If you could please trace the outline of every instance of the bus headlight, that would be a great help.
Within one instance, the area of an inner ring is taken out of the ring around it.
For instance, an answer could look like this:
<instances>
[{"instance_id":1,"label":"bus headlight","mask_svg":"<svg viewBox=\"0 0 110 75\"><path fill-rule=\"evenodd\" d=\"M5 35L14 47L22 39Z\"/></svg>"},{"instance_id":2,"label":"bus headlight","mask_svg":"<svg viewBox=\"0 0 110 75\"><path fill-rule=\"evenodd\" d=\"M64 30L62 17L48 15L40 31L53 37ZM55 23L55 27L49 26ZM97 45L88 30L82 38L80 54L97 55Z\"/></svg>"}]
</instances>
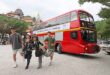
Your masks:
<instances>
[{"instance_id":1,"label":"bus headlight","mask_svg":"<svg viewBox=\"0 0 110 75\"><path fill-rule=\"evenodd\" d=\"M88 47L85 47L85 50L88 50Z\"/></svg>"}]
</instances>

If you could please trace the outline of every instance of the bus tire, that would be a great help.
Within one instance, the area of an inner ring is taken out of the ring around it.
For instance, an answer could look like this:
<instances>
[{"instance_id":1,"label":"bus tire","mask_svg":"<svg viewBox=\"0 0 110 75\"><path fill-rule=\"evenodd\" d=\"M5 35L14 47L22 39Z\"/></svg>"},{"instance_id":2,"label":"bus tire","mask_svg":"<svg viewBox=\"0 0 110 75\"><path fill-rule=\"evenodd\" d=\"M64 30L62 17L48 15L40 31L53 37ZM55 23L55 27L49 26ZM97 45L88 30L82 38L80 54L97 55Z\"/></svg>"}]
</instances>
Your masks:
<instances>
[{"instance_id":1,"label":"bus tire","mask_svg":"<svg viewBox=\"0 0 110 75\"><path fill-rule=\"evenodd\" d=\"M57 47L57 51L60 55L62 52L62 48L60 44L58 44Z\"/></svg>"},{"instance_id":2,"label":"bus tire","mask_svg":"<svg viewBox=\"0 0 110 75\"><path fill-rule=\"evenodd\" d=\"M110 55L110 52L107 52L108 55Z\"/></svg>"}]
</instances>

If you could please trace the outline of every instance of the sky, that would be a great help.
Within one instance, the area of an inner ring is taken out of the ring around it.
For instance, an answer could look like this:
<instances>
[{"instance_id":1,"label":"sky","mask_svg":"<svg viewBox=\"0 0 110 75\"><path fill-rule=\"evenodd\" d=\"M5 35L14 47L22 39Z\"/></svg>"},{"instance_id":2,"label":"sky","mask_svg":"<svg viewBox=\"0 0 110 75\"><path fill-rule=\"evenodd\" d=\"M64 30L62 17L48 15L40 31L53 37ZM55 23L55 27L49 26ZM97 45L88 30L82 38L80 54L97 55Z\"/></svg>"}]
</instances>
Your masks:
<instances>
[{"instance_id":1,"label":"sky","mask_svg":"<svg viewBox=\"0 0 110 75\"><path fill-rule=\"evenodd\" d=\"M64 13L71 11L71 10L82 9L92 14L94 18L96 21L101 19L97 14L99 13L102 7L102 5L98 3L95 3L87 2L82 5L79 5L78 0L0 0L0 8L1 6L0 11L1 15L2 13L6 13L12 11L14 11L19 8L23 10L21 11L23 11L25 15L29 15L33 17L37 17L38 12L40 14L40 18L43 20L47 20L51 18L55 17Z\"/></svg>"}]
</instances>

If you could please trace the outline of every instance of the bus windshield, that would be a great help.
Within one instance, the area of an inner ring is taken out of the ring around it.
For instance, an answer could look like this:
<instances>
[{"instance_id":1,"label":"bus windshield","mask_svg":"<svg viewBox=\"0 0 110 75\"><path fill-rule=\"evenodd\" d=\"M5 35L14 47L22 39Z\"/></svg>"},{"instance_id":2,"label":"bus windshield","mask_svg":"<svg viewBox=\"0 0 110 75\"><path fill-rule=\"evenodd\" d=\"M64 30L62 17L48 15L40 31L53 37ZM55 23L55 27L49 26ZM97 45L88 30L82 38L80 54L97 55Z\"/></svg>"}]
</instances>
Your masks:
<instances>
[{"instance_id":1,"label":"bus windshield","mask_svg":"<svg viewBox=\"0 0 110 75\"><path fill-rule=\"evenodd\" d=\"M96 42L96 35L95 31L89 30L81 30L81 35L83 40L89 42Z\"/></svg>"},{"instance_id":2,"label":"bus windshield","mask_svg":"<svg viewBox=\"0 0 110 75\"><path fill-rule=\"evenodd\" d=\"M93 17L89 14L85 12L81 12L79 13L80 15L80 22L82 27L85 27L94 28L95 26Z\"/></svg>"}]
</instances>

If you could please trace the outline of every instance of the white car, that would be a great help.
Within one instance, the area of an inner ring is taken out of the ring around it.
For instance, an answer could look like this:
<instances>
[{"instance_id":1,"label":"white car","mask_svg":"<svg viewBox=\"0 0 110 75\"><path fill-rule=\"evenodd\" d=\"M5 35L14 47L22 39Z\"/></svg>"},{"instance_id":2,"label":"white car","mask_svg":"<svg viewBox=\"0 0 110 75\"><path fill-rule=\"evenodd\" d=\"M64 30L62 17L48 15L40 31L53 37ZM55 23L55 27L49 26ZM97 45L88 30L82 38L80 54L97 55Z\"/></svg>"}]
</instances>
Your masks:
<instances>
[{"instance_id":1,"label":"white car","mask_svg":"<svg viewBox=\"0 0 110 75\"><path fill-rule=\"evenodd\" d=\"M110 54L110 41L99 41L98 44L100 46L101 50L105 51L107 54Z\"/></svg>"}]
</instances>

